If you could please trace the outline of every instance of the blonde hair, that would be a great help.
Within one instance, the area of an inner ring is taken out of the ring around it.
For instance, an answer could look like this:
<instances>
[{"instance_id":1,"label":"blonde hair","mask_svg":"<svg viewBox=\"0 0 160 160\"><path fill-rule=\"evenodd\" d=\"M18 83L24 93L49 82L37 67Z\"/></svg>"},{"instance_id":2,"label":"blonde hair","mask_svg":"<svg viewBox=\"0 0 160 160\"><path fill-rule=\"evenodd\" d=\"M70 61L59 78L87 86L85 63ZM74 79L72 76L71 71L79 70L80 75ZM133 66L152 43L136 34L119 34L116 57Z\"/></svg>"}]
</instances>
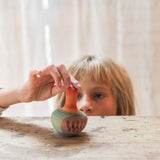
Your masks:
<instances>
[{"instance_id":1,"label":"blonde hair","mask_svg":"<svg viewBox=\"0 0 160 160\"><path fill-rule=\"evenodd\" d=\"M111 88L112 92L113 95L116 101L117 107L117 111L116 115L135 115L134 95L131 81L125 69L112 61L111 59L107 58L98 57L93 55L88 55L80 58L73 63L68 69L69 72L75 79L83 81L84 80L94 81L96 82L105 84ZM62 108L64 106L65 100L65 93L60 93L57 98L57 104L58 108Z\"/></svg>"}]
</instances>

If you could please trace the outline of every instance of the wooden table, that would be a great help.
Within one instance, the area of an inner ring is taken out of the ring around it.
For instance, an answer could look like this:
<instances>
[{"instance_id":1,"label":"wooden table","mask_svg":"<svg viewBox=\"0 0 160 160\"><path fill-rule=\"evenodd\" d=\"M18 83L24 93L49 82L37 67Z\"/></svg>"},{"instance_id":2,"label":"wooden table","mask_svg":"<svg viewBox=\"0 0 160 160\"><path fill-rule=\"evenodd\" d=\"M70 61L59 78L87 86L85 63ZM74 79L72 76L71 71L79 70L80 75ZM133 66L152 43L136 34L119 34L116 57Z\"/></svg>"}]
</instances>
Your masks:
<instances>
[{"instance_id":1,"label":"wooden table","mask_svg":"<svg viewBox=\"0 0 160 160\"><path fill-rule=\"evenodd\" d=\"M49 117L31 117L26 118L18 117L10 118L4 117L0 117L0 160L50 160L54 159L59 160L103 160L109 159L128 160L147 159L156 160L160 159L160 117L153 117L119 116L114 117L107 117L103 118L97 117L89 117L87 125L83 132L77 137L63 137L56 132L52 127L51 122Z\"/></svg>"}]
</instances>

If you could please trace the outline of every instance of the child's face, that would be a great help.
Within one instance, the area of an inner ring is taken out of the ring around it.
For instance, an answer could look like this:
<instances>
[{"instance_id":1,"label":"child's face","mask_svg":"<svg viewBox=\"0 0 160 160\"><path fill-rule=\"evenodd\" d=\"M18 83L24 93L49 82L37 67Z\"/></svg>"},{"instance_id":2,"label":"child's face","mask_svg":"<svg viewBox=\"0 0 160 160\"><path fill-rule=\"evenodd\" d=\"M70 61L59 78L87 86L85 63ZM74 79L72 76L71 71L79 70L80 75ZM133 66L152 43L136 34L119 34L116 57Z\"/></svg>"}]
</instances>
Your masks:
<instances>
[{"instance_id":1,"label":"child's face","mask_svg":"<svg viewBox=\"0 0 160 160\"><path fill-rule=\"evenodd\" d=\"M78 109L84 112L89 116L109 116L116 115L116 102L111 91L110 87L107 86L107 85L95 82L85 81L79 81L82 86L83 87L79 90L78 95L77 105Z\"/></svg>"}]
</instances>

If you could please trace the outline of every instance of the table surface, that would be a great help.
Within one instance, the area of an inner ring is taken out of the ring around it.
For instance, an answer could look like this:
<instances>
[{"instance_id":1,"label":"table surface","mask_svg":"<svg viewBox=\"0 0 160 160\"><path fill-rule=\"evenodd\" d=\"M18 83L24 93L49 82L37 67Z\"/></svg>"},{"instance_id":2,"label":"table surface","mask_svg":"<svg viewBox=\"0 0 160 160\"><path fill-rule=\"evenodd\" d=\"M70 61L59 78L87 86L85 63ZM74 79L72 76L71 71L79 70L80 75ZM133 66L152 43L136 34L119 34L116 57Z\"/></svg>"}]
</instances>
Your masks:
<instances>
[{"instance_id":1,"label":"table surface","mask_svg":"<svg viewBox=\"0 0 160 160\"><path fill-rule=\"evenodd\" d=\"M140 159L160 159L160 117L119 116L107 117L103 118L97 117L88 117L88 121L87 125L81 134L77 137L63 137L56 132L52 127L50 118L48 117L0 117L0 160L33 160L49 160L54 159L59 160L63 159L68 160L80 160L84 159L86 160L90 159L94 160L113 159L123 160Z\"/></svg>"}]
</instances>

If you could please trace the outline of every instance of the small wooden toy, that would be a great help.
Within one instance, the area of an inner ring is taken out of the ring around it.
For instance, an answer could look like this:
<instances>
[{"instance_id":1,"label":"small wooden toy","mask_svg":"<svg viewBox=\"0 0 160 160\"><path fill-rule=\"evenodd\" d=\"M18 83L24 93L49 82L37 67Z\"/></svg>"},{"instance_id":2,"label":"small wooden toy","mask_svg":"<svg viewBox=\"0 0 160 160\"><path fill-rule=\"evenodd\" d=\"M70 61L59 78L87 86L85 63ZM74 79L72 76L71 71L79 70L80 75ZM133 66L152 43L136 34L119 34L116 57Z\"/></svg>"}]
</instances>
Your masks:
<instances>
[{"instance_id":1,"label":"small wooden toy","mask_svg":"<svg viewBox=\"0 0 160 160\"><path fill-rule=\"evenodd\" d=\"M51 121L53 126L59 134L63 135L64 136L75 136L79 134L85 127L87 123L87 117L85 113L81 111L79 111L76 104L77 100L78 92L76 88L72 87L71 87L66 91L66 95L65 104L61 109L58 109L54 110L51 116Z\"/></svg>"}]
</instances>

